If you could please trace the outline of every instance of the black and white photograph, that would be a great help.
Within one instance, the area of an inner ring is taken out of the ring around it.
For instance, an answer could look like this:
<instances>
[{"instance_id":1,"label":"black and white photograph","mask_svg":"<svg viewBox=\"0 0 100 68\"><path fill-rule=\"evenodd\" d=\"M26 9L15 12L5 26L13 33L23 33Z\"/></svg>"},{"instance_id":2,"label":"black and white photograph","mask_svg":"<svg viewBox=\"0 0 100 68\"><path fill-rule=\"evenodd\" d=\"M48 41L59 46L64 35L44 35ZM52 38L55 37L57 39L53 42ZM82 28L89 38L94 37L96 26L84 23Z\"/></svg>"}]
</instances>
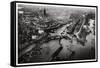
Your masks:
<instances>
[{"instance_id":1,"label":"black and white photograph","mask_svg":"<svg viewBox=\"0 0 100 68\"><path fill-rule=\"evenodd\" d=\"M76 62L93 61L97 61L97 7L93 6L66 5L54 4L36 3L16 3L16 7L15 11L16 11L15 15L16 21L15 19L16 28L15 33L16 33L15 37L16 37L15 49L16 49L15 53L16 59L15 57L16 65L33 65L40 64L65 63Z\"/></svg>"}]
</instances>

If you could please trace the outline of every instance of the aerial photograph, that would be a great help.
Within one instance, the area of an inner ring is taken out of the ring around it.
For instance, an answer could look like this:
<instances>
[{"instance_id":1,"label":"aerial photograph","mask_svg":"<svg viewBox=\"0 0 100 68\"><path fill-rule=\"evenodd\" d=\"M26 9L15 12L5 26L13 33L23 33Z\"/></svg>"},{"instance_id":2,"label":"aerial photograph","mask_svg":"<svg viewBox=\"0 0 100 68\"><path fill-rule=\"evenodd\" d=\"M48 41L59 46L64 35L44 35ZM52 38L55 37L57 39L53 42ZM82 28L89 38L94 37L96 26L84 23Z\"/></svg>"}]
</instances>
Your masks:
<instances>
[{"instance_id":1,"label":"aerial photograph","mask_svg":"<svg viewBox=\"0 0 100 68\"><path fill-rule=\"evenodd\" d=\"M17 5L17 23L17 31L18 45L15 45L19 47L17 48L16 48L18 52L18 64L29 63L49 62L60 62L65 61L90 60L95 59L96 53L95 55L96 43L96 9L95 7L69 6L56 5L52 5L30 4L21 4L21 3Z\"/></svg>"}]
</instances>

